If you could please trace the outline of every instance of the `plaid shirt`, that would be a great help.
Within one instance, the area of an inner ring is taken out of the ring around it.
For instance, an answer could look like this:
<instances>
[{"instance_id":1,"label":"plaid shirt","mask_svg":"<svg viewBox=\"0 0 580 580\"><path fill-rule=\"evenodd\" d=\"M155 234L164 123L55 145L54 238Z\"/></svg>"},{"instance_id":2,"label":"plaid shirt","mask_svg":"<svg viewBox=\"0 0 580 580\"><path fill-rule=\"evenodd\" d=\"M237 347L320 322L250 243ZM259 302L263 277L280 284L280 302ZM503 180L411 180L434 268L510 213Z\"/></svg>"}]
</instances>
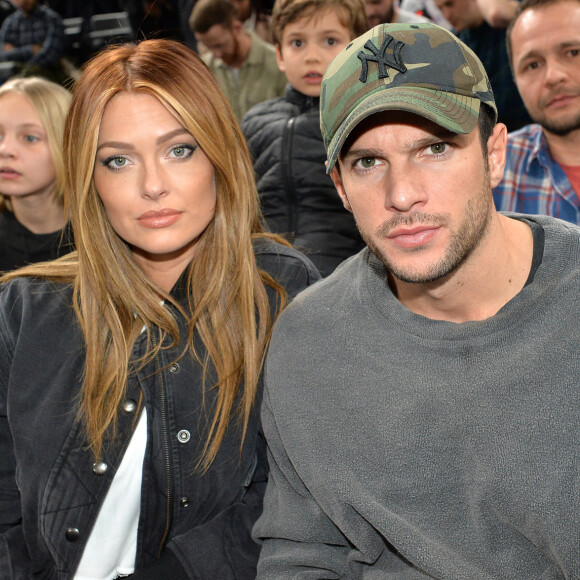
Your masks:
<instances>
[{"instance_id":1,"label":"plaid shirt","mask_svg":"<svg viewBox=\"0 0 580 580\"><path fill-rule=\"evenodd\" d=\"M550 215L580 225L580 200L563 170L557 162L550 155L546 139L540 125L532 124L508 135L506 167L503 180L493 191L494 199L497 209L503 211L513 211L522 213Z\"/></svg>"},{"instance_id":2,"label":"plaid shirt","mask_svg":"<svg viewBox=\"0 0 580 580\"><path fill-rule=\"evenodd\" d=\"M0 29L0 61L11 61L48 67L57 65L65 47L65 37L62 19L57 13L40 4L33 13L27 16L19 9L5 20ZM2 48L6 42L14 46L13 50L3 51ZM33 45L41 45L41 50L34 55L33 51Z\"/></svg>"}]
</instances>

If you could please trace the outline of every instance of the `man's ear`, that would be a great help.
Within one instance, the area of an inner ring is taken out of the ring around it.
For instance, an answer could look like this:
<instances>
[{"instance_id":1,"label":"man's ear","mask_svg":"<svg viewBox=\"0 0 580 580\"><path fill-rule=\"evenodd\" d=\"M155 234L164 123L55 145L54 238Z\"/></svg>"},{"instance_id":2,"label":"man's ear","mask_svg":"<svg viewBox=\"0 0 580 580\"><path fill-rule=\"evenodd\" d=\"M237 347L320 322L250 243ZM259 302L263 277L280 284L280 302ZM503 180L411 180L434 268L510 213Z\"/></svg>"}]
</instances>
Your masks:
<instances>
[{"instance_id":1,"label":"man's ear","mask_svg":"<svg viewBox=\"0 0 580 580\"><path fill-rule=\"evenodd\" d=\"M497 123L491 135L488 140L487 146L487 150L491 187L495 188L503 179L506 160L507 142L507 127L502 123Z\"/></svg>"},{"instance_id":2,"label":"man's ear","mask_svg":"<svg viewBox=\"0 0 580 580\"><path fill-rule=\"evenodd\" d=\"M342 179L339 171L337 167L338 161L330 174L332 180L341 199L345 209L352 213L352 209L346 193Z\"/></svg>"},{"instance_id":3,"label":"man's ear","mask_svg":"<svg viewBox=\"0 0 580 580\"><path fill-rule=\"evenodd\" d=\"M286 69L280 45L276 43L275 47L277 64L280 71L285 73Z\"/></svg>"}]
</instances>

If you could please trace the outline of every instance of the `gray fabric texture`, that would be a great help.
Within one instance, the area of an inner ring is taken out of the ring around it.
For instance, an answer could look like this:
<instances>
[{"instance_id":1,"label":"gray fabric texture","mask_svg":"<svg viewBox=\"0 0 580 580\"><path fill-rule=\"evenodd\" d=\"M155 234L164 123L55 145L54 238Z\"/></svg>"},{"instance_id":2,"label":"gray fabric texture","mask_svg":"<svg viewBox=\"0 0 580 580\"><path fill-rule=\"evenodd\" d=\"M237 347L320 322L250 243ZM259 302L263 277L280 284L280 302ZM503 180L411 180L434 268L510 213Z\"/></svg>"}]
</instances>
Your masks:
<instances>
[{"instance_id":1,"label":"gray fabric texture","mask_svg":"<svg viewBox=\"0 0 580 580\"><path fill-rule=\"evenodd\" d=\"M580 286L580 228L549 217L525 216L541 224L545 232L544 256L532 282L488 320L458 324L427 319L406 309L389 290L383 266L367 249L345 262L330 277L302 293L285 312L276 326L268 357L262 419L269 446L270 475L263 514L254 528L254 536L264 542L258 569L258 578L349 578L491 580L580 578L580 403L579 378L580 310L577 303Z\"/></svg>"}]
</instances>

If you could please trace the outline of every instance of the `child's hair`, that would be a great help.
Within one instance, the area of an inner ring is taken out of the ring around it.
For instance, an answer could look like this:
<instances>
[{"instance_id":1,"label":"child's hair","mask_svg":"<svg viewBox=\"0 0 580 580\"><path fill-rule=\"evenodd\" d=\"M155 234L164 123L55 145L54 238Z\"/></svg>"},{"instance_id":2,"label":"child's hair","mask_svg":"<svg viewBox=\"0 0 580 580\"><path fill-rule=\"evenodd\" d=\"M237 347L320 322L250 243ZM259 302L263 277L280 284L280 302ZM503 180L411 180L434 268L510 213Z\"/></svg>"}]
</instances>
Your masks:
<instances>
[{"instance_id":1,"label":"child's hair","mask_svg":"<svg viewBox=\"0 0 580 580\"><path fill-rule=\"evenodd\" d=\"M65 120L72 96L66 89L55 83L40 77L29 77L27 78L14 78L4 83L0 88L0 97L7 94L19 94L25 96L31 103L46 133L49 148L56 175L55 197L62 201L64 186L63 133ZM10 200L0 193L0 211L11 209Z\"/></svg>"},{"instance_id":2,"label":"child's hair","mask_svg":"<svg viewBox=\"0 0 580 580\"><path fill-rule=\"evenodd\" d=\"M274 43L279 46L281 45L283 31L286 26L302 18L311 18L325 10L334 10L342 24L350 30L352 40L368 31L368 22L365 10L364 0L276 0L273 9L271 27Z\"/></svg>"}]
</instances>

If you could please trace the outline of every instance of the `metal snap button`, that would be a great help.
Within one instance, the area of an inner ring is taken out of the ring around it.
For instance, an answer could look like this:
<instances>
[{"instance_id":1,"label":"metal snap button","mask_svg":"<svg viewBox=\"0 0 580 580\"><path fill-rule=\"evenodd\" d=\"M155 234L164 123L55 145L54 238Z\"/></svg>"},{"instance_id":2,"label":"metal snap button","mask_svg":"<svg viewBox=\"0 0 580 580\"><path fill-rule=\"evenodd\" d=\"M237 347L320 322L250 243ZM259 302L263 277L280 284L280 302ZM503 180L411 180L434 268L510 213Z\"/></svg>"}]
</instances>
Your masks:
<instances>
[{"instance_id":1,"label":"metal snap button","mask_svg":"<svg viewBox=\"0 0 580 580\"><path fill-rule=\"evenodd\" d=\"M171 373L177 373L180 371L180 367L178 363L174 363L170 365L169 369Z\"/></svg>"},{"instance_id":2,"label":"metal snap button","mask_svg":"<svg viewBox=\"0 0 580 580\"><path fill-rule=\"evenodd\" d=\"M95 462L93 465L93 471L96 475L100 476L104 474L105 474L108 469L108 465L106 463L102 462Z\"/></svg>"},{"instance_id":3,"label":"metal snap button","mask_svg":"<svg viewBox=\"0 0 580 580\"><path fill-rule=\"evenodd\" d=\"M180 501L180 503L181 507L186 508L188 507L190 503L190 499L187 497L182 497Z\"/></svg>"},{"instance_id":4,"label":"metal snap button","mask_svg":"<svg viewBox=\"0 0 580 580\"><path fill-rule=\"evenodd\" d=\"M80 532L78 528L71 528L73 527L66 529L65 536L66 540L70 542L77 542L80 538Z\"/></svg>"},{"instance_id":5,"label":"metal snap button","mask_svg":"<svg viewBox=\"0 0 580 580\"><path fill-rule=\"evenodd\" d=\"M184 444L188 442L189 441L191 436L189 431L184 429L185 430L180 430L177 434L177 438L179 442Z\"/></svg>"},{"instance_id":6,"label":"metal snap button","mask_svg":"<svg viewBox=\"0 0 580 580\"><path fill-rule=\"evenodd\" d=\"M123 408L126 413L133 413L136 411L137 407L137 402L132 399L126 399L123 404Z\"/></svg>"}]
</instances>

